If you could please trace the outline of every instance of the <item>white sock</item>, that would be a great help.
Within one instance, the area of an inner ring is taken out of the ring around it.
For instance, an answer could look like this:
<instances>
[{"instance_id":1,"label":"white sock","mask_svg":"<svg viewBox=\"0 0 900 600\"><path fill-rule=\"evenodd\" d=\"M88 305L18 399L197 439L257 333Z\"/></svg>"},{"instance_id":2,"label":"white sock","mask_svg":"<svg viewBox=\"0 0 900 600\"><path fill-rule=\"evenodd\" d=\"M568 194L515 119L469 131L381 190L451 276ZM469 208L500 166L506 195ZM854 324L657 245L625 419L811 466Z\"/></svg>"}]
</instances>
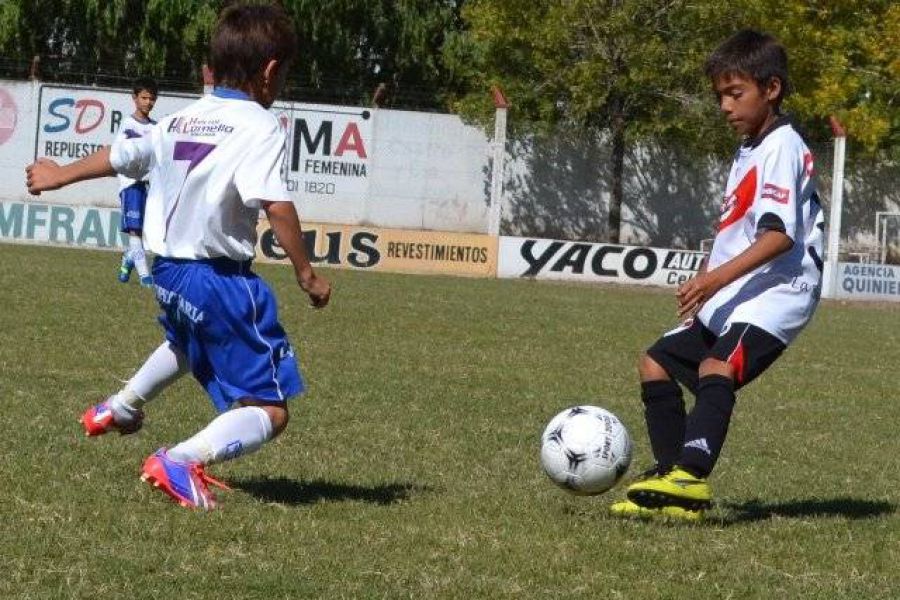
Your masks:
<instances>
[{"instance_id":1,"label":"white sock","mask_svg":"<svg viewBox=\"0 0 900 600\"><path fill-rule=\"evenodd\" d=\"M125 387L112 397L110 404L114 417L123 417L115 420L122 422L126 422L137 414L145 403L153 399L166 387L188 371L189 367L188 361L184 354L178 350L166 340L151 354L138 371L128 382Z\"/></svg>"},{"instance_id":2,"label":"white sock","mask_svg":"<svg viewBox=\"0 0 900 600\"><path fill-rule=\"evenodd\" d=\"M129 237L129 249L128 251L138 273L139 277L147 277L149 274L149 270L143 245L141 236L130 234Z\"/></svg>"},{"instance_id":3,"label":"white sock","mask_svg":"<svg viewBox=\"0 0 900 600\"><path fill-rule=\"evenodd\" d=\"M172 459L183 462L198 462L206 465L233 459L256 451L267 441L273 437L273 430L271 420L264 409L256 406L247 406L230 410L218 416L202 430L189 439L168 450L168 454Z\"/></svg>"}]
</instances>

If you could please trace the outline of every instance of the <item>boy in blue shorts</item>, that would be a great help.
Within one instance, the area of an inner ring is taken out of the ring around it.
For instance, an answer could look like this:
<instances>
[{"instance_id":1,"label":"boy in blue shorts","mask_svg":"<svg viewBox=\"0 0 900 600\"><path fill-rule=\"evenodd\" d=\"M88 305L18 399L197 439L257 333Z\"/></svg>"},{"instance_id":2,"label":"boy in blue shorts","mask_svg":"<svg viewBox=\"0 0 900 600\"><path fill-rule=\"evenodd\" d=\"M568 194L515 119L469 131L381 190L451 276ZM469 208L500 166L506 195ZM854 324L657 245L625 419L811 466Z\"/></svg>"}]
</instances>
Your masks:
<instances>
[{"instance_id":1,"label":"boy in blue shorts","mask_svg":"<svg viewBox=\"0 0 900 600\"><path fill-rule=\"evenodd\" d=\"M165 339L122 390L84 412L82 423L89 437L115 431L126 435L140 429L144 416L143 406L189 369L205 389L220 414L197 434L167 449L161 448L144 461L141 477L184 506L212 510L216 505L205 466L253 452L283 431L289 419L286 401L304 390L294 351L277 319L275 298L268 286L249 269L255 252L258 211L263 208L281 245L293 265L298 284L316 308L329 302L331 285L313 271L303 246L299 220L281 175L285 156L285 133L275 116L267 111L282 88L298 44L291 21L280 7L233 5L222 12L212 37L210 55L216 86L213 93L161 121L148 136L124 140L63 168L44 158L27 168L28 189L34 194L82 180L120 173L136 178L150 175L144 234L148 247L156 256L152 271Z\"/></svg>"},{"instance_id":2,"label":"boy in blue shorts","mask_svg":"<svg viewBox=\"0 0 900 600\"><path fill-rule=\"evenodd\" d=\"M818 303L821 287L824 221L813 177L813 159L808 147L779 108L789 89L786 51L772 36L744 29L725 41L707 60L706 71L728 123L744 138L737 152L729 176L713 247L702 273L679 288L677 298L683 325L663 335L640 359L639 370L646 423L656 466L627 489L627 499L610 506L615 516L664 517L697 521L711 504L712 494L707 480L722 450L735 402L735 392L765 371L807 325ZM681 385L687 387L697 398L692 410L686 414Z\"/></svg>"},{"instance_id":3,"label":"boy in blue shorts","mask_svg":"<svg viewBox=\"0 0 900 600\"><path fill-rule=\"evenodd\" d=\"M121 231L128 234L129 247L123 254L118 274L118 280L123 283L129 282L132 269L136 269L143 287L152 287L152 278L149 271L142 240L143 223L148 183L147 178L135 179L119 174L119 194L121 205ZM154 80L147 78L139 78L133 82L132 95L135 111L123 119L116 140L129 139L148 135L156 122L150 118L150 113L155 105L158 95L158 86Z\"/></svg>"}]
</instances>

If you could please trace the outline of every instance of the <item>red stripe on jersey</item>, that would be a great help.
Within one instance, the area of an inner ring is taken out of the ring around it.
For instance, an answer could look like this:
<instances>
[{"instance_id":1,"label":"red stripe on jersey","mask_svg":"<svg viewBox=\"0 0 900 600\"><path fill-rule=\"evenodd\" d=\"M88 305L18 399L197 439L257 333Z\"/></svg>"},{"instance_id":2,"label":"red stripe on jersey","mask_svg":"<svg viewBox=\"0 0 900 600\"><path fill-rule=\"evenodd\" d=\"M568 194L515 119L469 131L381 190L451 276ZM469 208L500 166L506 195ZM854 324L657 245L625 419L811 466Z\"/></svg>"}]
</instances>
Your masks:
<instances>
[{"instance_id":1,"label":"red stripe on jersey","mask_svg":"<svg viewBox=\"0 0 900 600\"><path fill-rule=\"evenodd\" d=\"M765 183L762 190L761 199L769 199L782 204L788 204L790 196L790 189L780 187L770 183Z\"/></svg>"},{"instance_id":2,"label":"red stripe on jersey","mask_svg":"<svg viewBox=\"0 0 900 600\"><path fill-rule=\"evenodd\" d=\"M811 152L804 153L804 172L807 177L811 177L815 174L814 164L814 160L813 156Z\"/></svg>"},{"instance_id":3,"label":"red stripe on jersey","mask_svg":"<svg viewBox=\"0 0 900 600\"><path fill-rule=\"evenodd\" d=\"M731 365L735 370L735 380L739 383L743 383L745 376L745 367L746 365L744 349L742 340L740 340L735 349L728 358L727 363Z\"/></svg>"},{"instance_id":4,"label":"red stripe on jersey","mask_svg":"<svg viewBox=\"0 0 900 600\"><path fill-rule=\"evenodd\" d=\"M754 166L744 177L732 192L728 195L723 203L721 211L722 213L719 226L719 232L741 219L746 213L752 205L756 194L757 168Z\"/></svg>"}]
</instances>

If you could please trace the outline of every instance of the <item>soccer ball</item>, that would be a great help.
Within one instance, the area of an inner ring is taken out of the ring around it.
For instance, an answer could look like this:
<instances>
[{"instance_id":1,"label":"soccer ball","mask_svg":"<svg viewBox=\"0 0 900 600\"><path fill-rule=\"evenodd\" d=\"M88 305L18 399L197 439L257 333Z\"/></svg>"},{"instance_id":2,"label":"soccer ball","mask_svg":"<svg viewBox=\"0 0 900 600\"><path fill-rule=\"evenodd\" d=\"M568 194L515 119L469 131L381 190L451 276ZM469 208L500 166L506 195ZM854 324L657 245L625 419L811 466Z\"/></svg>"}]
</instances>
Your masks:
<instances>
[{"instance_id":1,"label":"soccer ball","mask_svg":"<svg viewBox=\"0 0 900 600\"><path fill-rule=\"evenodd\" d=\"M612 488L622 477L630 465L632 450L631 439L625 427L613 413L595 406L583 405L569 408L556 415L548 424L542 435L541 462L544 470L553 482L573 493L581 495L599 494Z\"/></svg>"}]
</instances>

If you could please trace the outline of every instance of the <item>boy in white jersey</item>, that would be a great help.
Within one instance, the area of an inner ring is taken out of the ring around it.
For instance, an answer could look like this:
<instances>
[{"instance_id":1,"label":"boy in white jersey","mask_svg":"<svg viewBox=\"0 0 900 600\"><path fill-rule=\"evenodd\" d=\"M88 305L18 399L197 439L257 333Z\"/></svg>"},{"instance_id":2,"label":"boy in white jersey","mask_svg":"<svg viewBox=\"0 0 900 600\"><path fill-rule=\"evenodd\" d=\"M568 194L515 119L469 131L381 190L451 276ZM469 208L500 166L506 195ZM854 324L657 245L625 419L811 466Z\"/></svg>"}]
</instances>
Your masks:
<instances>
[{"instance_id":1,"label":"boy in white jersey","mask_svg":"<svg viewBox=\"0 0 900 600\"><path fill-rule=\"evenodd\" d=\"M258 211L264 209L280 244L292 262L297 281L315 307L324 307L330 299L331 285L313 272L304 248L297 212L288 196L281 172L285 157L285 134L276 117L267 110L283 86L297 43L292 22L280 7L233 5L222 12L212 37L210 54L216 87L213 93L161 121L149 136L125 140L63 168L44 158L27 169L28 190L35 193L89 178L122 173L135 178L149 173L151 182L146 213L145 236L149 249L157 255L152 272L166 338L121 391L86 411L81 420L89 437L109 432L132 433L141 427L144 405L189 369L204 387L220 414L198 434L168 449L162 448L144 461L141 477L184 506L211 509L215 503L204 467L251 452L283 431L288 422L287 399L303 391L304 386L291 345L277 319L275 298L266 284L249 270L255 247Z\"/></svg>"},{"instance_id":2,"label":"boy in white jersey","mask_svg":"<svg viewBox=\"0 0 900 600\"><path fill-rule=\"evenodd\" d=\"M811 318L819 300L822 268L824 220L813 180L813 158L805 143L780 111L780 105L789 88L786 50L771 36L744 29L725 41L707 60L706 70L728 123L744 137L730 172L713 248L702 272L677 290L679 316L686 319L683 325L661 337L640 359L639 368L646 423L656 466L627 488L627 499L610 506L615 516L668 517L697 521L711 502L711 491L706 479L714 467L724 443L738 388L749 383L773 363ZM697 396L693 409L687 415L679 382Z\"/></svg>"},{"instance_id":3,"label":"boy in white jersey","mask_svg":"<svg viewBox=\"0 0 900 600\"><path fill-rule=\"evenodd\" d=\"M123 254L118 274L118 280L123 283L129 282L132 269L137 269L141 285L148 287L153 286L142 242L143 224L148 182L145 178L135 179L119 174L119 194L121 205L121 231L128 234L129 245ZM158 86L154 80L147 78L139 78L134 81L132 88L135 111L123 119L114 144L124 139L131 139L148 135L156 122L149 116L158 98Z\"/></svg>"}]
</instances>

